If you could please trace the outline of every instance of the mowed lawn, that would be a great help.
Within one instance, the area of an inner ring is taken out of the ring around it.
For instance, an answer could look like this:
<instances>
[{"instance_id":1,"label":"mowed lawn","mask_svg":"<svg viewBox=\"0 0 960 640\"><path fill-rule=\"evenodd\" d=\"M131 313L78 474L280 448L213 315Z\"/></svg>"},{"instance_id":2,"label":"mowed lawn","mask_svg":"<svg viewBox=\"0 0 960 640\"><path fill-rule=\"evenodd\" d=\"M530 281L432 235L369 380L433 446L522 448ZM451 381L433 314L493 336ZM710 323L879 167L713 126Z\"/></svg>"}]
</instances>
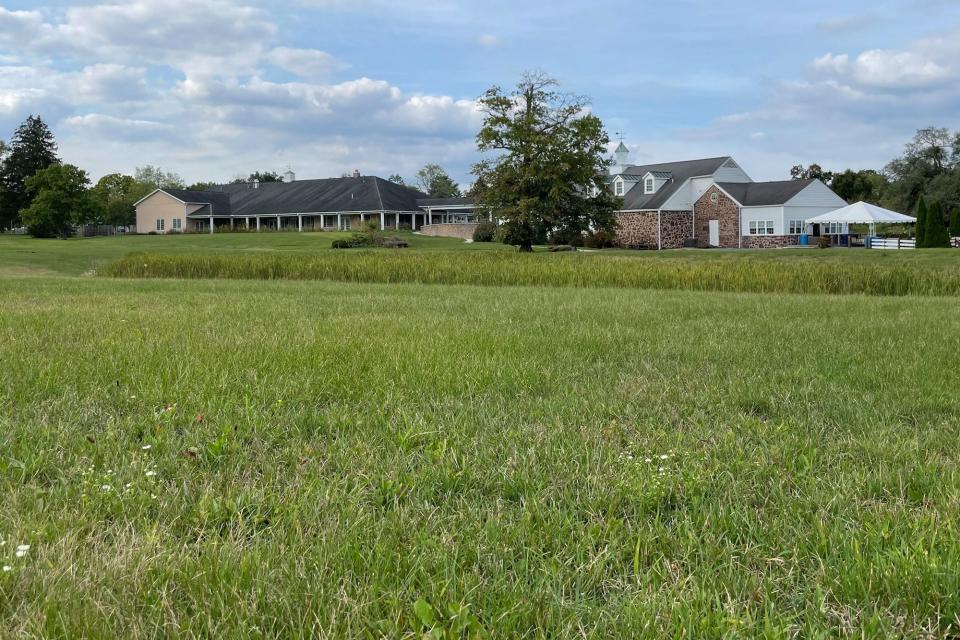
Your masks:
<instances>
[{"instance_id":1,"label":"mowed lawn","mask_svg":"<svg viewBox=\"0 0 960 640\"><path fill-rule=\"evenodd\" d=\"M960 630L960 321L957 298L836 296L549 288L387 285L314 282L8 277L0 280L0 562L0 627L10 637L423 637L597 637L942 637Z\"/></svg>"}]
</instances>

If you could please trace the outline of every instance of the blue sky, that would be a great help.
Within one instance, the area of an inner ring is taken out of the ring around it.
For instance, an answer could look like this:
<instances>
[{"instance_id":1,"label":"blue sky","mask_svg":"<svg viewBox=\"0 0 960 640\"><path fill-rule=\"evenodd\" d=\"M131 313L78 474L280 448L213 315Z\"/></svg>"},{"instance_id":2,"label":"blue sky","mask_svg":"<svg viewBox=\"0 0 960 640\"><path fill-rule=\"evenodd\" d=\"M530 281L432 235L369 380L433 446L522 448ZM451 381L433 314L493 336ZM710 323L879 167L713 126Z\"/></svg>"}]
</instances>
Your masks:
<instances>
[{"instance_id":1,"label":"blue sky","mask_svg":"<svg viewBox=\"0 0 960 640\"><path fill-rule=\"evenodd\" d=\"M120 3L0 2L0 136L6 137L27 114L40 113L54 128L64 158L98 175L154 163L192 180L224 180L248 171L294 169L300 177L328 177L358 169L367 174L412 176L424 162L440 162L464 185L476 156L472 140L481 119L473 100L490 84L511 85L524 70L542 70L556 77L567 90L592 96L593 108L612 134L622 131L636 163L732 154L755 179L786 178L791 165L816 161L832 168L883 167L917 128L932 125L960 128L960 0L929 0L766 2L511 1L471 2L428 0L289 0L281 4L237 0L132 0Z\"/></svg>"}]
</instances>

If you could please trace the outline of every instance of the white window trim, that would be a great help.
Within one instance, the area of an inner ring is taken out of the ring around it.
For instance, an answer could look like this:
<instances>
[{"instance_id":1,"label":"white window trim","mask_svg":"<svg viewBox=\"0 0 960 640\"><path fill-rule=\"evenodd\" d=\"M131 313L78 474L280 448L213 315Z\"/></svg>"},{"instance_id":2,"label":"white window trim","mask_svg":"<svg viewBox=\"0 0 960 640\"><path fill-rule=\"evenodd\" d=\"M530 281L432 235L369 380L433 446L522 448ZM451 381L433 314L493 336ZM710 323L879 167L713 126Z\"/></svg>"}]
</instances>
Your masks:
<instances>
[{"instance_id":1,"label":"white window trim","mask_svg":"<svg viewBox=\"0 0 960 640\"><path fill-rule=\"evenodd\" d=\"M164 231L165 229L165 219L161 218L157 218L156 221L155 225L156 227L156 231Z\"/></svg>"},{"instance_id":2,"label":"white window trim","mask_svg":"<svg viewBox=\"0 0 960 640\"><path fill-rule=\"evenodd\" d=\"M748 235L775 235L775 223L771 220L751 220L748 224Z\"/></svg>"},{"instance_id":3,"label":"white window trim","mask_svg":"<svg viewBox=\"0 0 960 640\"><path fill-rule=\"evenodd\" d=\"M651 194L655 192L656 188L656 181L654 177L647 177L644 181L644 194Z\"/></svg>"},{"instance_id":4,"label":"white window trim","mask_svg":"<svg viewBox=\"0 0 960 640\"><path fill-rule=\"evenodd\" d=\"M614 184L614 192L616 196L623 196L625 193L625 187L623 179L617 179Z\"/></svg>"},{"instance_id":5,"label":"white window trim","mask_svg":"<svg viewBox=\"0 0 960 640\"><path fill-rule=\"evenodd\" d=\"M172 221L172 229L175 230L182 230L182 220L179 218L174 218Z\"/></svg>"}]
</instances>

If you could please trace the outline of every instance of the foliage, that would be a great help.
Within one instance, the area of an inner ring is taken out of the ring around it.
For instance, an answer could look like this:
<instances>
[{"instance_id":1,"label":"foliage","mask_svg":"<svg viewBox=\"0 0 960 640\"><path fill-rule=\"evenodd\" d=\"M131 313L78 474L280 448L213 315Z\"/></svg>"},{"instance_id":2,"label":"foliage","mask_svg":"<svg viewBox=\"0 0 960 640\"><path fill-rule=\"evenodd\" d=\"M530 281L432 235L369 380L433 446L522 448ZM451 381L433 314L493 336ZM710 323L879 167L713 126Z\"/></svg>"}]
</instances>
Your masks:
<instances>
[{"instance_id":1,"label":"foliage","mask_svg":"<svg viewBox=\"0 0 960 640\"><path fill-rule=\"evenodd\" d=\"M227 254L203 253L178 255L136 253L108 264L101 272L114 277L175 278L294 279L420 284L641 288L739 292L858 294L894 296L903 295L929 295L960 296L960 275L951 258L927 269L887 258L886 252L865 252L861 261L812 260L801 254L776 253L777 259L764 258L748 259L670 258L646 259L605 254L579 253L569 257L488 251L387 254L365 252L337 255L333 252L310 254ZM822 252L825 257L838 252Z\"/></svg>"},{"instance_id":2,"label":"foliage","mask_svg":"<svg viewBox=\"0 0 960 640\"><path fill-rule=\"evenodd\" d=\"M803 165L796 165L792 167L790 173L793 180L801 180L816 179L828 184L833 180L834 175L831 171L826 171L818 164L814 163L805 168Z\"/></svg>"},{"instance_id":3,"label":"foliage","mask_svg":"<svg viewBox=\"0 0 960 640\"><path fill-rule=\"evenodd\" d=\"M57 145L52 132L39 116L30 115L17 129L5 154L0 154L2 161L0 165L0 230L16 226L20 218L22 210L29 206L33 197L27 186L27 180L43 169L60 162L57 153Z\"/></svg>"},{"instance_id":4,"label":"foliage","mask_svg":"<svg viewBox=\"0 0 960 640\"><path fill-rule=\"evenodd\" d=\"M191 184L186 187L188 190L197 191L209 191L218 185L216 182L208 181L199 181Z\"/></svg>"},{"instance_id":5,"label":"foliage","mask_svg":"<svg viewBox=\"0 0 960 640\"><path fill-rule=\"evenodd\" d=\"M253 183L255 182L264 183L283 182L283 177L279 173L272 171L256 171L249 174L246 178L239 176L233 179L231 183L236 184Z\"/></svg>"},{"instance_id":6,"label":"foliage","mask_svg":"<svg viewBox=\"0 0 960 640\"><path fill-rule=\"evenodd\" d=\"M828 236L818 236L818 248L823 249L827 249L831 247L831 238Z\"/></svg>"},{"instance_id":7,"label":"foliage","mask_svg":"<svg viewBox=\"0 0 960 640\"><path fill-rule=\"evenodd\" d=\"M440 165L436 164L427 164L417 172L417 183L420 190L431 198L451 198L460 197L461 194L458 186ZM404 184L402 181L397 184Z\"/></svg>"},{"instance_id":8,"label":"foliage","mask_svg":"<svg viewBox=\"0 0 960 640\"><path fill-rule=\"evenodd\" d=\"M943 209L939 202L934 201L927 204L927 211L925 219L925 229L921 246L924 248L941 248L950 246L950 241L948 231L944 221Z\"/></svg>"},{"instance_id":9,"label":"foliage","mask_svg":"<svg viewBox=\"0 0 960 640\"><path fill-rule=\"evenodd\" d=\"M915 236L916 246L919 248L924 246L924 240L926 232L928 209L924 196L920 194L917 201L915 215L916 219L915 228Z\"/></svg>"},{"instance_id":10,"label":"foliage","mask_svg":"<svg viewBox=\"0 0 960 640\"><path fill-rule=\"evenodd\" d=\"M164 171L162 168L149 165L135 168L134 177L136 181L150 186L155 189L162 189L166 188L175 189L180 189L184 188L184 181L177 173Z\"/></svg>"},{"instance_id":11,"label":"foliage","mask_svg":"<svg viewBox=\"0 0 960 640\"><path fill-rule=\"evenodd\" d=\"M388 179L388 181L392 182L399 185L406 186L404 178L398 174L392 174Z\"/></svg>"},{"instance_id":12,"label":"foliage","mask_svg":"<svg viewBox=\"0 0 960 640\"><path fill-rule=\"evenodd\" d=\"M348 238L341 238L335 239L330 246L335 249L380 247L383 248L405 248L409 246L408 242L401 238L393 236L387 237L380 231L378 223L374 220L368 220L364 222L359 231L354 233Z\"/></svg>"},{"instance_id":13,"label":"foliage","mask_svg":"<svg viewBox=\"0 0 960 640\"><path fill-rule=\"evenodd\" d=\"M888 183L886 177L871 169L856 171L848 169L833 175L829 185L835 193L850 204L862 201L877 205L881 203L884 191Z\"/></svg>"},{"instance_id":14,"label":"foliage","mask_svg":"<svg viewBox=\"0 0 960 640\"><path fill-rule=\"evenodd\" d=\"M100 210L100 203L88 188L89 182L86 172L72 165L66 164L55 164L38 172L27 180L26 186L32 200L30 205L22 211L22 218L32 236L46 238L61 236L65 237L69 235L73 226L85 223L98 217Z\"/></svg>"},{"instance_id":15,"label":"foliage","mask_svg":"<svg viewBox=\"0 0 960 640\"><path fill-rule=\"evenodd\" d=\"M603 177L609 164L606 155L609 139L599 118L588 112L586 98L559 93L556 80L541 74L526 74L510 94L495 86L487 90L479 101L484 116L484 123L477 137L478 150L496 155L477 164L474 169L477 180L476 196L480 205L492 211L495 217L503 221L504 238L524 251L530 251L535 243L549 232L560 230L570 233L585 232L590 228L613 229L614 213L620 202L608 189Z\"/></svg>"},{"instance_id":16,"label":"foliage","mask_svg":"<svg viewBox=\"0 0 960 640\"><path fill-rule=\"evenodd\" d=\"M960 206L954 206L950 218L949 232L951 237L960 237Z\"/></svg>"},{"instance_id":17,"label":"foliage","mask_svg":"<svg viewBox=\"0 0 960 640\"><path fill-rule=\"evenodd\" d=\"M616 246L616 239L615 235L612 231L598 230L587 234L584 240L584 246L594 249L598 249L611 248Z\"/></svg>"},{"instance_id":18,"label":"foliage","mask_svg":"<svg viewBox=\"0 0 960 640\"><path fill-rule=\"evenodd\" d=\"M488 221L484 221L477 224L472 236L473 242L493 242L497 230L497 226L495 223Z\"/></svg>"},{"instance_id":19,"label":"foliage","mask_svg":"<svg viewBox=\"0 0 960 640\"><path fill-rule=\"evenodd\" d=\"M951 149L951 141L960 138L960 132L952 136L947 129L929 127L919 130L912 140L906 145L902 156L890 162L884 170L891 182L884 196L885 206L899 210L910 210L914 205L921 194L933 195L928 191L930 186L938 177L942 186L947 186L950 181L940 177L949 174L960 173L960 154ZM939 193L935 196L947 202L960 199L960 191L950 193Z\"/></svg>"},{"instance_id":20,"label":"foliage","mask_svg":"<svg viewBox=\"0 0 960 640\"><path fill-rule=\"evenodd\" d=\"M150 193L153 187L137 181L134 177L117 173L105 175L101 178L93 189L93 194L100 204L99 208L102 216L99 223L117 226L133 226L136 222L136 212L134 204Z\"/></svg>"}]
</instances>

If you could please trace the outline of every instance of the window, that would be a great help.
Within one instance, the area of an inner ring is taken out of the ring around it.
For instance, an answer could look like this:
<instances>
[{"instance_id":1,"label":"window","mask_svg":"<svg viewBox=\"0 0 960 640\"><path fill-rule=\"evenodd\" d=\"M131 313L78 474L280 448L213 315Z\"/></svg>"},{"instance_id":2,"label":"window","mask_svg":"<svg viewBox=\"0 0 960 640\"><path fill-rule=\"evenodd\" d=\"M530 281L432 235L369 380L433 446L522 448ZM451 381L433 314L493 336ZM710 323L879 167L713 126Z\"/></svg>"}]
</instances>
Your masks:
<instances>
[{"instance_id":1,"label":"window","mask_svg":"<svg viewBox=\"0 0 960 640\"><path fill-rule=\"evenodd\" d=\"M717 204L719 201L719 193L715 191L711 193L710 198L710 202L713 204Z\"/></svg>"},{"instance_id":2,"label":"window","mask_svg":"<svg viewBox=\"0 0 960 640\"><path fill-rule=\"evenodd\" d=\"M161 218L160 219L156 219L156 231L164 231L165 229L165 220Z\"/></svg>"},{"instance_id":3,"label":"window","mask_svg":"<svg viewBox=\"0 0 960 640\"><path fill-rule=\"evenodd\" d=\"M749 235L774 235L774 221L750 221L749 226Z\"/></svg>"},{"instance_id":4,"label":"window","mask_svg":"<svg viewBox=\"0 0 960 640\"><path fill-rule=\"evenodd\" d=\"M177 231L181 230L182 226L182 220L179 218L174 218L172 221L172 229Z\"/></svg>"},{"instance_id":5,"label":"window","mask_svg":"<svg viewBox=\"0 0 960 640\"><path fill-rule=\"evenodd\" d=\"M654 193L655 189L655 179L652 177L648 177L645 181L645 193L648 194Z\"/></svg>"},{"instance_id":6,"label":"window","mask_svg":"<svg viewBox=\"0 0 960 640\"><path fill-rule=\"evenodd\" d=\"M352 220L351 216L346 216L341 219L340 230L350 230L352 225Z\"/></svg>"},{"instance_id":7,"label":"window","mask_svg":"<svg viewBox=\"0 0 960 640\"><path fill-rule=\"evenodd\" d=\"M615 183L615 196L624 196L624 184L622 180L617 180Z\"/></svg>"},{"instance_id":8,"label":"window","mask_svg":"<svg viewBox=\"0 0 960 640\"><path fill-rule=\"evenodd\" d=\"M844 232L842 223L834 223L824 223L822 226L822 235L840 235Z\"/></svg>"},{"instance_id":9,"label":"window","mask_svg":"<svg viewBox=\"0 0 960 640\"><path fill-rule=\"evenodd\" d=\"M799 235L805 233L805 225L804 221L800 220L789 220L789 235Z\"/></svg>"}]
</instances>

